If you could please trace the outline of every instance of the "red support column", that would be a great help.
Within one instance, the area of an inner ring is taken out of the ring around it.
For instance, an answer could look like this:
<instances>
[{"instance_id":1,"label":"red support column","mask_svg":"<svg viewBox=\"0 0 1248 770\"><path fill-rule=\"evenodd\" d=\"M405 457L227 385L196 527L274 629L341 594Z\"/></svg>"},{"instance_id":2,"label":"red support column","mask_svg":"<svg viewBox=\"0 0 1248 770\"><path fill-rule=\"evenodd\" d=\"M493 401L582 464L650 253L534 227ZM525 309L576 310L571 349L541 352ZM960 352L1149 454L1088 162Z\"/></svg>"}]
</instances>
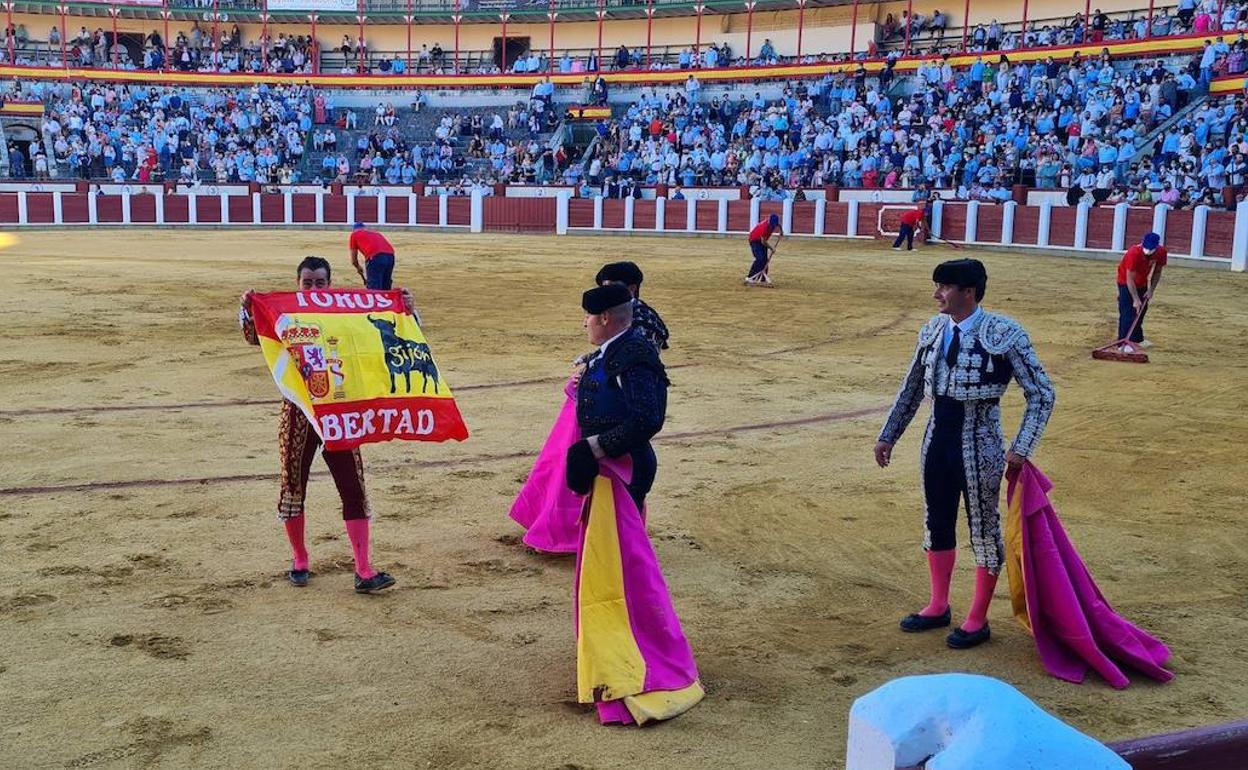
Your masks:
<instances>
[{"instance_id":1,"label":"red support column","mask_svg":"<svg viewBox=\"0 0 1248 770\"><path fill-rule=\"evenodd\" d=\"M705 8L705 4L699 3L693 6L697 17L696 21L695 44L694 50L695 66L700 57L700 43L702 19Z\"/></svg>"},{"instance_id":2,"label":"red support column","mask_svg":"<svg viewBox=\"0 0 1248 770\"><path fill-rule=\"evenodd\" d=\"M406 7L406 15L404 16L406 27L406 49L405 72L412 73L412 25L413 21L412 6L412 0L407 0Z\"/></svg>"},{"instance_id":3,"label":"red support column","mask_svg":"<svg viewBox=\"0 0 1248 770\"><path fill-rule=\"evenodd\" d=\"M745 4L747 11L747 35L745 55L745 59L747 67L751 58L752 28L753 14L754 8L756 4L755 0L748 0Z\"/></svg>"},{"instance_id":4,"label":"red support column","mask_svg":"<svg viewBox=\"0 0 1248 770\"><path fill-rule=\"evenodd\" d=\"M1084 28L1083 37L1083 41L1085 44L1089 41L1090 33L1090 21L1091 0L1085 0L1085 10L1083 18L1084 19L1083 24Z\"/></svg>"},{"instance_id":5,"label":"red support column","mask_svg":"<svg viewBox=\"0 0 1248 770\"><path fill-rule=\"evenodd\" d=\"M217 55L219 51L219 23L220 19L219 6L219 0L213 0L213 4L212 19L213 23L212 30L213 46L212 50L213 70L215 72L219 71L219 67L217 63Z\"/></svg>"},{"instance_id":6,"label":"red support column","mask_svg":"<svg viewBox=\"0 0 1248 770\"><path fill-rule=\"evenodd\" d=\"M60 16L60 43L62 63L63 67L68 69L67 50L67 22L68 6L59 4L58 9Z\"/></svg>"},{"instance_id":7,"label":"red support column","mask_svg":"<svg viewBox=\"0 0 1248 770\"><path fill-rule=\"evenodd\" d=\"M114 70L119 68L119 55L117 51L118 28L117 19L120 12L119 8L110 8L110 14L112 17L112 41L109 49ZM10 35L10 61L12 61L12 38ZM10 26L11 24L11 13L12 3L9 3L10 13Z\"/></svg>"},{"instance_id":8,"label":"red support column","mask_svg":"<svg viewBox=\"0 0 1248 770\"><path fill-rule=\"evenodd\" d=\"M555 30L555 20L558 15L556 9L555 0L550 0L548 15L549 25L548 68L548 72L554 73L554 52Z\"/></svg>"},{"instance_id":9,"label":"red support column","mask_svg":"<svg viewBox=\"0 0 1248 770\"><path fill-rule=\"evenodd\" d=\"M802 43L804 24L804 10L807 0L797 0L799 11L797 38L797 44L796 57L800 63L802 52Z\"/></svg>"},{"instance_id":10,"label":"red support column","mask_svg":"<svg viewBox=\"0 0 1248 770\"><path fill-rule=\"evenodd\" d=\"M1020 48L1027 48L1027 27L1029 4L1029 0L1023 0L1022 17L1022 27L1020 43Z\"/></svg>"},{"instance_id":11,"label":"red support column","mask_svg":"<svg viewBox=\"0 0 1248 770\"><path fill-rule=\"evenodd\" d=\"M13 2L5 2L4 5L6 13L6 27L5 31L6 37L7 63L11 65L15 63L15 36L8 33L13 27ZM115 9L110 8L108 12L113 13Z\"/></svg>"},{"instance_id":12,"label":"red support column","mask_svg":"<svg viewBox=\"0 0 1248 770\"><path fill-rule=\"evenodd\" d=\"M1152 34L1152 26L1154 14L1154 0L1149 0L1148 16L1146 22L1146 27L1145 38L1151 38Z\"/></svg>"},{"instance_id":13,"label":"red support column","mask_svg":"<svg viewBox=\"0 0 1248 770\"><path fill-rule=\"evenodd\" d=\"M963 28L961 46L962 52L966 52L967 48L968 35L970 24L969 9L970 11L970 0L965 0L963 22Z\"/></svg>"},{"instance_id":14,"label":"red support column","mask_svg":"<svg viewBox=\"0 0 1248 770\"><path fill-rule=\"evenodd\" d=\"M505 73L507 70L507 23L509 19L509 13L505 11L499 14L502 23L501 36L500 59L500 70Z\"/></svg>"},{"instance_id":15,"label":"red support column","mask_svg":"<svg viewBox=\"0 0 1248 770\"><path fill-rule=\"evenodd\" d=\"M311 24L311 48L310 55L312 58L312 70L313 74L319 74L320 70L320 57L321 51L317 37L317 26L318 16L314 11L309 17Z\"/></svg>"},{"instance_id":16,"label":"red support column","mask_svg":"<svg viewBox=\"0 0 1248 770\"><path fill-rule=\"evenodd\" d=\"M851 20L851 26L850 55L851 61L856 53L856 31L858 15L859 0L853 0L853 4Z\"/></svg>"},{"instance_id":17,"label":"red support column","mask_svg":"<svg viewBox=\"0 0 1248 770\"><path fill-rule=\"evenodd\" d=\"M453 70L455 74L459 74L460 44L460 26L462 19L462 15L460 12L460 0L455 0L454 7L454 13L452 17L454 24L454 47Z\"/></svg>"},{"instance_id":18,"label":"red support column","mask_svg":"<svg viewBox=\"0 0 1248 770\"><path fill-rule=\"evenodd\" d=\"M908 0L905 24L905 34L903 55L908 56L910 52L912 22L913 14L913 0Z\"/></svg>"},{"instance_id":19,"label":"red support column","mask_svg":"<svg viewBox=\"0 0 1248 770\"><path fill-rule=\"evenodd\" d=\"M651 66L652 46L652 32L654 9L653 4L653 0L647 0L647 7L646 11L647 17L647 32L646 55L646 67L648 70Z\"/></svg>"},{"instance_id":20,"label":"red support column","mask_svg":"<svg viewBox=\"0 0 1248 770\"><path fill-rule=\"evenodd\" d=\"M270 47L269 42L269 32L268 28L269 16L267 9L268 4L267 0L262 0L261 14L262 26L262 55L266 68L267 68Z\"/></svg>"},{"instance_id":21,"label":"red support column","mask_svg":"<svg viewBox=\"0 0 1248 770\"><path fill-rule=\"evenodd\" d=\"M597 68L599 72L605 71L602 58L603 28L604 19L606 14L605 5L605 0L597 0L598 6L596 13L598 23L597 28Z\"/></svg>"},{"instance_id":22,"label":"red support column","mask_svg":"<svg viewBox=\"0 0 1248 770\"><path fill-rule=\"evenodd\" d=\"M365 70L365 45L364 24L365 20L364 5L364 0L357 0L357 7L358 36L357 43L357 73L363 73Z\"/></svg>"},{"instance_id":23,"label":"red support column","mask_svg":"<svg viewBox=\"0 0 1248 770\"><path fill-rule=\"evenodd\" d=\"M168 7L168 0L162 0L163 37L162 40L163 47L162 54L162 71L169 70L169 63L168 59L170 47L169 32L169 21L170 13ZM64 39L65 35L64 26L64 16L62 19L62 47L64 47Z\"/></svg>"}]
</instances>

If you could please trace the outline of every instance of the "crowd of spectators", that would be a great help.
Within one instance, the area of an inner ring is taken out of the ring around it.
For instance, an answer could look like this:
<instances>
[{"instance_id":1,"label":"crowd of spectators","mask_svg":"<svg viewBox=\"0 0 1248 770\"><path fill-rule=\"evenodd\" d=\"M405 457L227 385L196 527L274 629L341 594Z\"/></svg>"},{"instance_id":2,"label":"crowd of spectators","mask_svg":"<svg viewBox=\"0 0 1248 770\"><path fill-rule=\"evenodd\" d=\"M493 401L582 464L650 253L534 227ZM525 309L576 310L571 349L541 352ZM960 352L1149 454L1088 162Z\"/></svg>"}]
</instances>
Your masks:
<instances>
[{"instance_id":1,"label":"crowd of spectators","mask_svg":"<svg viewBox=\"0 0 1248 770\"><path fill-rule=\"evenodd\" d=\"M299 169L307 136L312 127L311 96L308 87L255 85L248 88L193 91L137 85L34 83L28 89L47 106L40 129L46 146L52 147L53 161L70 178L108 179L116 183L174 181L298 183Z\"/></svg>"},{"instance_id":2,"label":"crowd of spectators","mask_svg":"<svg viewBox=\"0 0 1248 770\"><path fill-rule=\"evenodd\" d=\"M452 194L475 185L492 185L496 183L540 184L560 181L568 160L562 147L551 148L543 137L559 124L560 116L552 106L554 87L538 83L530 99L499 110L467 110L444 113L437 118L429 135L413 136L396 119L397 111L392 103L379 103L372 113L372 126L361 132L360 110L335 108L332 92L319 94L314 100L314 117L327 125L313 127L313 151L324 153L315 180L320 183L411 184L419 179L435 185L444 180L459 180L445 190ZM352 147L340 146L338 132L359 132ZM419 113L424 107L422 94L413 101L412 113Z\"/></svg>"},{"instance_id":3,"label":"crowd of spectators","mask_svg":"<svg viewBox=\"0 0 1248 770\"><path fill-rule=\"evenodd\" d=\"M1000 203L1011 199L1014 185L1069 191L1070 202L1164 201L1179 206L1222 201L1227 184L1242 191L1248 142L1248 119L1242 98L1211 100L1158 137L1156 153L1142 154L1136 145L1200 94L1209 64L1207 52L1167 66L1164 58L1116 68L1107 52L1096 58L1016 64L1000 53L978 57L970 67L953 68L946 57L929 59L915 72L910 97L894 97L892 68L869 78L865 70L790 84L775 101L745 88L704 99L693 75L682 90L645 90L620 119L598 123L598 138L582 162L581 193L587 195L629 195L637 185L742 185L764 200L798 196L802 188L829 185L885 189L953 188L958 198ZM1240 39L1219 61L1248 46Z\"/></svg>"},{"instance_id":4,"label":"crowd of spectators","mask_svg":"<svg viewBox=\"0 0 1248 770\"><path fill-rule=\"evenodd\" d=\"M306 87L265 87L192 91L142 86L35 83L25 86L49 106L42 127L51 158L28 158L36 175L50 166L69 176L143 182L165 179L268 183L298 182L305 143L322 157L305 176L321 181L409 184L417 180L573 184L585 195L629 195L641 184L744 186L762 200L801 196L801 189L829 185L882 189L953 188L960 199L1009 201L1014 185L1066 191L1068 202L1166 202L1172 205L1228 205L1242 195L1248 182L1248 112L1243 95L1208 100L1160 133L1151 147L1142 141L1195 99L1212 76L1244 70L1248 41L1242 32L1229 42L1218 36L1185 62L1182 57L1114 62L1106 51L1097 57L1015 63L999 51L979 56L970 66L954 68L948 56L926 58L912 75L899 76L891 65L875 76L860 66L852 73L790 83L776 99L743 85L706 97L694 72L680 89L645 88L617 119L600 121L585 157L572 162L542 137L560 122L549 78L536 85L529 99L504 109L441 114L428 133L410 131L391 102L370 111L337 108L332 92L313 93ZM606 96L606 84L597 78L591 93ZM417 95L411 110L422 109L425 97Z\"/></svg>"}]
</instances>

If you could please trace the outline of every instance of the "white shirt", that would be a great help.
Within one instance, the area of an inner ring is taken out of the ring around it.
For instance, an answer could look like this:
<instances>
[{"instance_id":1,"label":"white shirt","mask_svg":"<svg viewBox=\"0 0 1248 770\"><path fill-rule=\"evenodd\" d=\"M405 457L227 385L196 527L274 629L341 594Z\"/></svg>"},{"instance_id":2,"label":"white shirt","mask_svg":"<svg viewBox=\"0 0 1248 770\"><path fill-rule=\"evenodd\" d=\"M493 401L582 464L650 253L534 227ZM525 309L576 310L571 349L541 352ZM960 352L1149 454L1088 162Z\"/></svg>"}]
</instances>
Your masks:
<instances>
[{"instance_id":1,"label":"white shirt","mask_svg":"<svg viewBox=\"0 0 1248 770\"><path fill-rule=\"evenodd\" d=\"M977 307L975 311L960 322L952 323L946 327L942 340L942 355L946 355L953 339L953 328L956 326L960 331L960 336L964 336L975 327L983 313L982 307Z\"/></svg>"}]
</instances>

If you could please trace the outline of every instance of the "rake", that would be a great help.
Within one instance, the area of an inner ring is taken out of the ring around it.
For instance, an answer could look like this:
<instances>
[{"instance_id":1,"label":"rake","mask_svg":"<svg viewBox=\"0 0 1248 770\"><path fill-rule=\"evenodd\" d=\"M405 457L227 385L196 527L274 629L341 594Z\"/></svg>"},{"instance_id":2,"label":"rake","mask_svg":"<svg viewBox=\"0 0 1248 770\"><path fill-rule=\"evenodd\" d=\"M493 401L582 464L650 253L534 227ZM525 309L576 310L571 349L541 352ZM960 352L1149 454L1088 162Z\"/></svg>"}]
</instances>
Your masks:
<instances>
[{"instance_id":1,"label":"rake","mask_svg":"<svg viewBox=\"0 0 1248 770\"><path fill-rule=\"evenodd\" d=\"M1135 348L1136 343L1131 343L1130 338L1139 324L1150 300L1146 300L1142 305L1136 317L1124 338L1093 350L1092 357L1097 360L1115 361L1137 363L1149 363L1149 358L1147 354ZM1125 347L1130 350L1121 349Z\"/></svg>"}]
</instances>

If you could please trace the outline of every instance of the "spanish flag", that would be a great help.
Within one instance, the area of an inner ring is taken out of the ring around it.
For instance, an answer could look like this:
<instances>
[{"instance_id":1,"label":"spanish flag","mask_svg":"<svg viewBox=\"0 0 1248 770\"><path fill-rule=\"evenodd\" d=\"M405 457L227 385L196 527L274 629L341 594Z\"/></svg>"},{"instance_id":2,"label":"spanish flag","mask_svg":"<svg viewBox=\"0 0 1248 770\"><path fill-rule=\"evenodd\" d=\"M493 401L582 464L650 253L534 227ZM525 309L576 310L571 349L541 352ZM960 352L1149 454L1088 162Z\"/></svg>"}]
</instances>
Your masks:
<instances>
[{"instance_id":1,"label":"spanish flag","mask_svg":"<svg viewBox=\"0 0 1248 770\"><path fill-rule=\"evenodd\" d=\"M467 439L468 433L450 389L435 362L428 343L415 319L405 311L400 291L330 290L254 294L251 307L261 348L281 395L301 408L329 451L350 450L367 443L395 440L439 441Z\"/></svg>"}]
</instances>

